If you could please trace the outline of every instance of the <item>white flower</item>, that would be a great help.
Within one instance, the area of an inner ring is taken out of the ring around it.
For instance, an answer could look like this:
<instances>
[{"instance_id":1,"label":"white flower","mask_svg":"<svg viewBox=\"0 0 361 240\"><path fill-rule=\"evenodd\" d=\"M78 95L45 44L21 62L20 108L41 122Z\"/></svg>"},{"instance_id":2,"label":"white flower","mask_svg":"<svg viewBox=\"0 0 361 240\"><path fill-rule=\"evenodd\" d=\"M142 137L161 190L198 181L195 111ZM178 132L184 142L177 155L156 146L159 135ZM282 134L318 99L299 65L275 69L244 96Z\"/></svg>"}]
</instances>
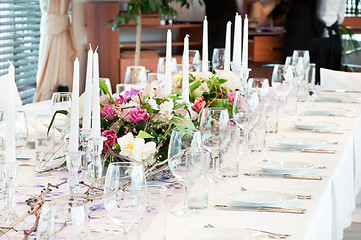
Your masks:
<instances>
[{"instance_id":1,"label":"white flower","mask_svg":"<svg viewBox=\"0 0 361 240\"><path fill-rule=\"evenodd\" d=\"M153 142L144 143L144 139L138 138L135 139L137 140L138 139L143 141L139 141L139 144L136 144L135 149L133 149L134 154L133 155L133 159L138 160L144 160L148 158L151 154L155 153L156 149L156 144L157 143Z\"/></svg>"},{"instance_id":2,"label":"white flower","mask_svg":"<svg viewBox=\"0 0 361 240\"><path fill-rule=\"evenodd\" d=\"M190 113L191 114L190 119L193 121L197 120L198 116L198 113L191 108L188 108L188 109Z\"/></svg>"},{"instance_id":3,"label":"white flower","mask_svg":"<svg viewBox=\"0 0 361 240\"><path fill-rule=\"evenodd\" d=\"M152 109L155 110L159 110L158 106L156 102L153 98L150 98L148 102Z\"/></svg>"},{"instance_id":4,"label":"white flower","mask_svg":"<svg viewBox=\"0 0 361 240\"><path fill-rule=\"evenodd\" d=\"M170 99L169 100L161 104L160 105L159 109L160 107L159 115L160 113L162 117L167 120L171 120L172 118L172 113L174 105L173 101L174 100Z\"/></svg>"},{"instance_id":5,"label":"white flower","mask_svg":"<svg viewBox=\"0 0 361 240\"><path fill-rule=\"evenodd\" d=\"M118 143L120 146L121 150L120 154L128 157L132 158L132 152L135 146L135 140L133 134L129 132L125 135L119 138L118 139Z\"/></svg>"},{"instance_id":6,"label":"white flower","mask_svg":"<svg viewBox=\"0 0 361 240\"><path fill-rule=\"evenodd\" d=\"M201 83L201 84L198 89L199 89L208 93L210 92L210 91L206 82L205 82Z\"/></svg>"},{"instance_id":7,"label":"white flower","mask_svg":"<svg viewBox=\"0 0 361 240\"><path fill-rule=\"evenodd\" d=\"M152 98L150 97L154 96L154 90L151 86L150 84L146 84L145 88L143 89L145 90L142 90L140 95L143 97L146 96L144 97Z\"/></svg>"},{"instance_id":8,"label":"white flower","mask_svg":"<svg viewBox=\"0 0 361 240\"><path fill-rule=\"evenodd\" d=\"M220 78L223 79L227 80L227 82L223 83L221 86L227 89L236 90L234 89L239 89L241 86L241 81L239 77L234 73L230 71L220 71L217 73Z\"/></svg>"}]
</instances>

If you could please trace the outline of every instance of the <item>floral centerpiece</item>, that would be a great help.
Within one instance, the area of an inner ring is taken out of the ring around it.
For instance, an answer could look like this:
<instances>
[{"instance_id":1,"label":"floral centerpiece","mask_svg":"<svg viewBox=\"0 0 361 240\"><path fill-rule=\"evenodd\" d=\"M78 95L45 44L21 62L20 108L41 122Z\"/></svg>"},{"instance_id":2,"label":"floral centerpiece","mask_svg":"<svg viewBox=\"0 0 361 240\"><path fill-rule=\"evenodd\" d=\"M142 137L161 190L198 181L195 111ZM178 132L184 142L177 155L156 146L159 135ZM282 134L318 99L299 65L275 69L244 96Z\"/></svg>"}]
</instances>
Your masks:
<instances>
[{"instance_id":1,"label":"floral centerpiece","mask_svg":"<svg viewBox=\"0 0 361 240\"><path fill-rule=\"evenodd\" d=\"M148 86L143 91L132 89L123 93L118 96L112 96L109 94L101 96L101 117L102 135L107 138L104 142L103 153L104 164L106 165L110 162L124 160L142 161L147 168L151 167L165 165L168 152L168 145L171 133L174 128L185 128L194 129L199 125L200 117L202 110L206 107L222 107L226 108L231 112L235 93L235 89L240 88L240 82L237 76L232 73L202 74L191 74L189 79L190 83L190 103L184 103L180 97L182 84L183 73L181 72L173 76L173 84L174 86L172 95L165 97L159 89L153 89ZM102 88L107 92L105 84L101 83Z\"/></svg>"}]
</instances>

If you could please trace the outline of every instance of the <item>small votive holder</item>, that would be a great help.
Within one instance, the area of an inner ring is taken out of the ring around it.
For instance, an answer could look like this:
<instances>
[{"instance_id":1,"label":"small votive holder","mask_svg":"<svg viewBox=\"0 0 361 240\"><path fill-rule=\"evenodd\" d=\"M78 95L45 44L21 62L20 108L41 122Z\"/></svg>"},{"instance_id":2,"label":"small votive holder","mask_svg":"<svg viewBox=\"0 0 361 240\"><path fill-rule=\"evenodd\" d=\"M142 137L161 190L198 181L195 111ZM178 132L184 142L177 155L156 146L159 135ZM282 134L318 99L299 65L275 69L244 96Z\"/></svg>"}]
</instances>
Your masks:
<instances>
[{"instance_id":1,"label":"small votive holder","mask_svg":"<svg viewBox=\"0 0 361 240\"><path fill-rule=\"evenodd\" d=\"M202 164L197 175L187 182L188 186L186 198L188 208L192 210L199 210L208 208L209 183L210 180L209 177L211 158L209 152L201 151L199 157L202 158Z\"/></svg>"},{"instance_id":2,"label":"small votive holder","mask_svg":"<svg viewBox=\"0 0 361 240\"><path fill-rule=\"evenodd\" d=\"M103 149L103 143L106 139L106 137L100 136L98 137L92 137L89 139L90 147L91 160L89 166L89 170L92 177L92 180L95 181L101 178L103 174L103 166L101 158L101 154Z\"/></svg>"},{"instance_id":3,"label":"small votive holder","mask_svg":"<svg viewBox=\"0 0 361 240\"><path fill-rule=\"evenodd\" d=\"M68 179L67 183L68 189L68 193L71 194L75 193L79 193L79 186L81 159L84 152L78 152L80 151L76 152L66 152L65 155L68 172Z\"/></svg>"},{"instance_id":4,"label":"small votive holder","mask_svg":"<svg viewBox=\"0 0 361 240\"><path fill-rule=\"evenodd\" d=\"M227 146L220 154L220 176L227 178L238 177L239 173L239 168L240 154L241 156L240 150L240 146L241 142L240 137L240 129L236 126L232 126L231 129L231 138L228 145Z\"/></svg>"}]
</instances>

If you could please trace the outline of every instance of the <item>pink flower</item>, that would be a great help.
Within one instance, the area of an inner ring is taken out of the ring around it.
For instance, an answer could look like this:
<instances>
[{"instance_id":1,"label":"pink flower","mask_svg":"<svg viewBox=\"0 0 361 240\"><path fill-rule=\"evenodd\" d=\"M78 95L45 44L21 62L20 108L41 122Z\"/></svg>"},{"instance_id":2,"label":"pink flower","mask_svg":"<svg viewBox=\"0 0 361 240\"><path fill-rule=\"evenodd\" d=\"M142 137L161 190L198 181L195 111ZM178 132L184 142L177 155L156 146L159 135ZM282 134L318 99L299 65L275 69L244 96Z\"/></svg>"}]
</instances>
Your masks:
<instances>
[{"instance_id":1,"label":"pink flower","mask_svg":"<svg viewBox=\"0 0 361 240\"><path fill-rule=\"evenodd\" d=\"M203 97L197 97L194 102L193 105L193 109L197 112L199 112L204 108L205 104L205 100L204 102Z\"/></svg>"},{"instance_id":2,"label":"pink flower","mask_svg":"<svg viewBox=\"0 0 361 240\"><path fill-rule=\"evenodd\" d=\"M141 108L138 106L135 108L131 109L129 113L130 115L131 120L135 123L138 123L147 120L149 116L146 110Z\"/></svg>"},{"instance_id":3,"label":"pink flower","mask_svg":"<svg viewBox=\"0 0 361 240\"><path fill-rule=\"evenodd\" d=\"M122 104L127 102L134 96L139 95L140 91L141 90L137 90L133 88L132 87L130 91L125 91L123 95L119 95L119 98L118 98L114 101L119 104Z\"/></svg>"},{"instance_id":4,"label":"pink flower","mask_svg":"<svg viewBox=\"0 0 361 240\"><path fill-rule=\"evenodd\" d=\"M230 102L233 104L234 102L236 91L231 91L233 92L227 91L227 96Z\"/></svg>"},{"instance_id":5,"label":"pink flower","mask_svg":"<svg viewBox=\"0 0 361 240\"><path fill-rule=\"evenodd\" d=\"M116 115L115 111L113 109L110 105L105 105L100 111L100 112L104 118L108 119L109 120L115 119L114 118Z\"/></svg>"},{"instance_id":6,"label":"pink flower","mask_svg":"<svg viewBox=\"0 0 361 240\"><path fill-rule=\"evenodd\" d=\"M102 136L106 137L107 139L103 142L103 146L104 150L108 151L112 149L113 145L117 142L117 134L115 130L113 129L109 129L111 130L106 130L102 132Z\"/></svg>"}]
</instances>

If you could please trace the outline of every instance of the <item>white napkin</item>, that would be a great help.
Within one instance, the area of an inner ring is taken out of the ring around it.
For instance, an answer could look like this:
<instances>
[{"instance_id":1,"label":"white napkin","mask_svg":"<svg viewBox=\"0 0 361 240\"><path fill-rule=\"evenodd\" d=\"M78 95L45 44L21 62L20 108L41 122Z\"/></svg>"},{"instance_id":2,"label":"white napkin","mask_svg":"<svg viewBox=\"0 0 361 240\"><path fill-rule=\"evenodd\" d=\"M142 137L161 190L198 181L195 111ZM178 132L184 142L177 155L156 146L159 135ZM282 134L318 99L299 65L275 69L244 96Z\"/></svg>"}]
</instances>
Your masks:
<instances>
[{"instance_id":1,"label":"white napkin","mask_svg":"<svg viewBox=\"0 0 361 240\"><path fill-rule=\"evenodd\" d=\"M0 86L5 86L9 84L11 85L11 92L6 92L6 91L0 94L0 111L5 111L8 103L8 98L9 94L15 94L15 107L18 108L22 106L22 102L16 85L15 82L10 82L8 76L8 74L7 74L0 77Z\"/></svg>"}]
</instances>

